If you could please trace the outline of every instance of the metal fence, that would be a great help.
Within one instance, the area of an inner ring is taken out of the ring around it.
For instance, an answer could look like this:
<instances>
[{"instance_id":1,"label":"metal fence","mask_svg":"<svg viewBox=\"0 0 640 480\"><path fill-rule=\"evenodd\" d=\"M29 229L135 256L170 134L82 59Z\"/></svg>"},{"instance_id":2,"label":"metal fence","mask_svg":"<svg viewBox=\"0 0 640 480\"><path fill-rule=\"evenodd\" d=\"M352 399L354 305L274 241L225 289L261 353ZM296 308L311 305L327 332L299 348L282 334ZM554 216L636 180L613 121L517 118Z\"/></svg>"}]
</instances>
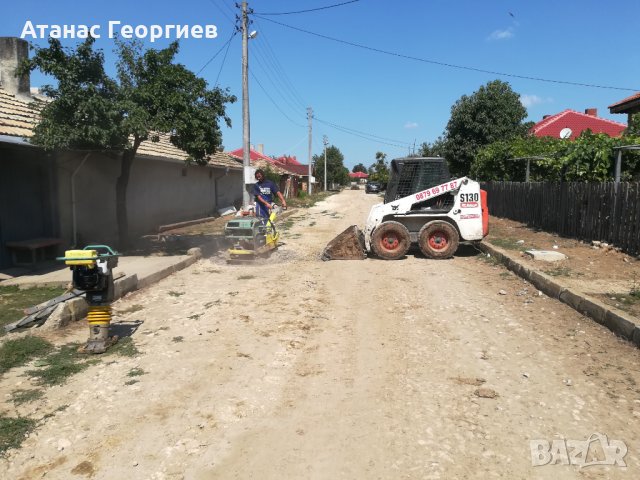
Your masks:
<instances>
[{"instance_id":1,"label":"metal fence","mask_svg":"<svg viewBox=\"0 0 640 480\"><path fill-rule=\"evenodd\" d=\"M640 254L640 183L528 183L506 182L486 182L481 185L488 193L488 207L491 215L511 219L525 224L531 227L586 241L598 240L610 243L633 255Z\"/></svg>"}]
</instances>

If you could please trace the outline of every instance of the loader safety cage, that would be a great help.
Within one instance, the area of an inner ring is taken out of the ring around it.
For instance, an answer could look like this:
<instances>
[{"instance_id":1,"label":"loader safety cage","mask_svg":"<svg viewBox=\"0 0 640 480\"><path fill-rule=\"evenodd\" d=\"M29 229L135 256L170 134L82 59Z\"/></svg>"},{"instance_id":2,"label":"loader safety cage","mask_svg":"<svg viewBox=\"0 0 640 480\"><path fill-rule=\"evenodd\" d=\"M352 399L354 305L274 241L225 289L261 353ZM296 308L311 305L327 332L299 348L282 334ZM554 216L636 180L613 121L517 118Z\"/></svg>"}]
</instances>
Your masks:
<instances>
[{"instance_id":1,"label":"loader safety cage","mask_svg":"<svg viewBox=\"0 0 640 480\"><path fill-rule=\"evenodd\" d=\"M384 200L385 204L407 196L412 194L444 183L451 179L447 164L445 158L435 157L408 157L395 159L391 161L389 181Z\"/></svg>"}]
</instances>

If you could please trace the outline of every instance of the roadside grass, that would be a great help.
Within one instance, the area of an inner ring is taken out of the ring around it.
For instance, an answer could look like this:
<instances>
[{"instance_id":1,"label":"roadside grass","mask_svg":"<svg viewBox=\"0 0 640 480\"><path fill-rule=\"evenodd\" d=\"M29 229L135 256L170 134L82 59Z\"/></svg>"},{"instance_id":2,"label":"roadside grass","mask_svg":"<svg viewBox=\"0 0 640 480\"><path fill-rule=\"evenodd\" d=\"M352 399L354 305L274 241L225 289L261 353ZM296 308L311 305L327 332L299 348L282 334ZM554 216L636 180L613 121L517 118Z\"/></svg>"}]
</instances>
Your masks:
<instances>
[{"instance_id":1,"label":"roadside grass","mask_svg":"<svg viewBox=\"0 0 640 480\"><path fill-rule=\"evenodd\" d=\"M291 207L304 208L308 208L325 199L328 197L337 193L332 191L326 192L320 192L309 195L305 192L300 191L298 198L291 198L287 200L287 205Z\"/></svg>"},{"instance_id":2,"label":"roadside grass","mask_svg":"<svg viewBox=\"0 0 640 480\"><path fill-rule=\"evenodd\" d=\"M90 366L99 362L100 360L78 352L79 343L71 343L62 346L54 352L48 355L35 363L37 369L30 370L25 373L30 376L36 379L39 384L49 386L62 384L71 376L84 370Z\"/></svg>"},{"instance_id":3,"label":"roadside grass","mask_svg":"<svg viewBox=\"0 0 640 480\"><path fill-rule=\"evenodd\" d=\"M54 348L52 344L36 336L25 336L25 337L9 340L0 347L0 374L4 373L12 368L23 365L35 358L47 354Z\"/></svg>"},{"instance_id":4,"label":"roadside grass","mask_svg":"<svg viewBox=\"0 0 640 480\"><path fill-rule=\"evenodd\" d=\"M238 280L247 280L256 278L255 275L242 275L238 277Z\"/></svg>"},{"instance_id":5,"label":"roadside grass","mask_svg":"<svg viewBox=\"0 0 640 480\"><path fill-rule=\"evenodd\" d=\"M33 419L22 417L13 418L4 415L0 415L0 455L4 455L6 451L12 448L18 448L29 433L36 427L37 421Z\"/></svg>"},{"instance_id":6,"label":"roadside grass","mask_svg":"<svg viewBox=\"0 0 640 480\"><path fill-rule=\"evenodd\" d=\"M526 247L522 244L517 243L518 241L512 238L508 237L492 237L487 240L493 245L506 250L523 251L527 250L528 247Z\"/></svg>"},{"instance_id":7,"label":"roadside grass","mask_svg":"<svg viewBox=\"0 0 640 480\"><path fill-rule=\"evenodd\" d=\"M24 309L31 307L52 299L64 293L65 289L61 287L38 287L21 289L17 286L0 286L0 335L4 335L5 332L3 327L8 324L21 319L24 315Z\"/></svg>"},{"instance_id":8,"label":"roadside grass","mask_svg":"<svg viewBox=\"0 0 640 480\"><path fill-rule=\"evenodd\" d=\"M562 267L560 266L552 269L544 270L544 273L548 274L548 275L557 277L560 276L566 277L570 277L572 272L571 271L568 267Z\"/></svg>"},{"instance_id":9,"label":"roadside grass","mask_svg":"<svg viewBox=\"0 0 640 480\"><path fill-rule=\"evenodd\" d=\"M132 368L127 374L127 376L132 377L140 376L145 374L148 372L146 372L142 369L138 367L134 367L136 368Z\"/></svg>"},{"instance_id":10,"label":"roadside grass","mask_svg":"<svg viewBox=\"0 0 640 480\"><path fill-rule=\"evenodd\" d=\"M37 400L44 396L43 390L38 389L34 389L28 390L22 389L11 392L11 401L17 406Z\"/></svg>"},{"instance_id":11,"label":"roadside grass","mask_svg":"<svg viewBox=\"0 0 640 480\"><path fill-rule=\"evenodd\" d=\"M140 352L135 345L131 337L125 337L121 338L113 345L102 355L118 355L128 357L134 357L140 354Z\"/></svg>"}]
</instances>

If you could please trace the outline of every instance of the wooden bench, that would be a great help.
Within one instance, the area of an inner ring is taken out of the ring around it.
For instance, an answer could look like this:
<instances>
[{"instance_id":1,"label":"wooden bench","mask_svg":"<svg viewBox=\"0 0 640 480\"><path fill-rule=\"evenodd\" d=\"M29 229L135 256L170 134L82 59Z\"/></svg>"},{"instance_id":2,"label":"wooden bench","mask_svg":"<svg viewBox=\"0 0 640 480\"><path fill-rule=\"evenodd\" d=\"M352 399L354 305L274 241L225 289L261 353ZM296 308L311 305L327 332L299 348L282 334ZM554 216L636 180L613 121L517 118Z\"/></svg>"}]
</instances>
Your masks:
<instances>
[{"instance_id":1,"label":"wooden bench","mask_svg":"<svg viewBox=\"0 0 640 480\"><path fill-rule=\"evenodd\" d=\"M46 249L57 246L62 243L62 240L57 238L38 238L19 241L6 242L6 247L11 251L12 257L12 261L14 265L34 265L38 260L37 252L41 250L41 257L44 261L45 257ZM31 254L31 262L22 262L18 261L18 251L29 251Z\"/></svg>"}]
</instances>

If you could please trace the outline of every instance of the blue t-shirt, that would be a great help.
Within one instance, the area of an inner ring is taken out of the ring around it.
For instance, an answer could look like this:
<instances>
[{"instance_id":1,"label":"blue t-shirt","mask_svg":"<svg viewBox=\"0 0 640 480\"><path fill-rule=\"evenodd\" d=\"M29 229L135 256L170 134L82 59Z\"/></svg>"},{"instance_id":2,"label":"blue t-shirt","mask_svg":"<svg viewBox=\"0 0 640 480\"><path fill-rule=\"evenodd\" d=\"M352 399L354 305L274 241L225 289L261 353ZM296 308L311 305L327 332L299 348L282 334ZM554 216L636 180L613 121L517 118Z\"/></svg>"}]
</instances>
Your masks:
<instances>
[{"instance_id":1,"label":"blue t-shirt","mask_svg":"<svg viewBox=\"0 0 640 480\"><path fill-rule=\"evenodd\" d=\"M279 191L277 186L273 181L266 179L261 182L255 183L252 190L252 193L256 198L256 215L262 217L268 217L269 213L267 207L260 201L257 198L259 196L270 204L273 202L275 196Z\"/></svg>"}]
</instances>

